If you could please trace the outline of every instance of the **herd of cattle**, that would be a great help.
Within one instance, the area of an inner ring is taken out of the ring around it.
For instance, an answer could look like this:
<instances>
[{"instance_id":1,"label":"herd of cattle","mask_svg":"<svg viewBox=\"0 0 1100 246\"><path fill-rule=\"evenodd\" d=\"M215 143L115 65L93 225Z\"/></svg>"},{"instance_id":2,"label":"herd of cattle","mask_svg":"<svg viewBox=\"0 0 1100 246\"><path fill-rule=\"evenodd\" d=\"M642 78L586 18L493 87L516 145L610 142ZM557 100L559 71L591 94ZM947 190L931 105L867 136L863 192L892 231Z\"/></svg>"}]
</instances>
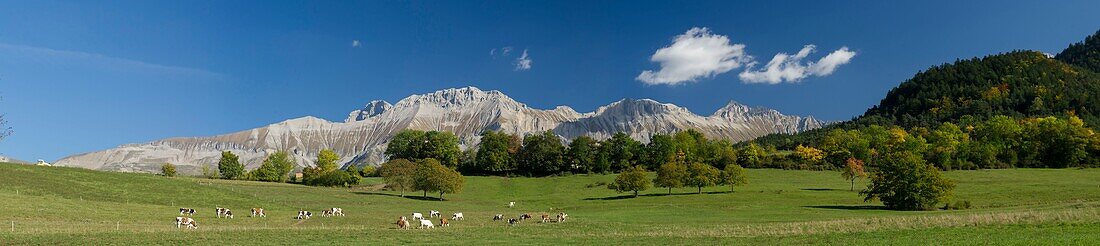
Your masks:
<instances>
[{"instance_id":1,"label":"herd of cattle","mask_svg":"<svg viewBox=\"0 0 1100 246\"><path fill-rule=\"evenodd\" d=\"M430 210L427 218L421 213L415 212L411 214L413 220L419 221L419 228L434 228L435 226L431 219L438 217L440 221L440 226L449 226L451 221L455 221L464 220L464 215L460 212L453 213L451 219L444 218L440 212L436 210ZM196 210L192 208L179 208L179 217L176 217L176 224L177 228L197 229L197 223L193 218ZM559 212L555 220L551 220L550 214L541 214L541 223L558 222L564 222L569 215L563 212ZM334 207L322 211L322 217L339 216L346 216L341 208ZM233 213L229 208L215 207L216 218L233 218ZM515 218L506 219L509 226L514 226L520 222L534 217L529 213L524 213ZM410 224L406 216L401 216L396 223L399 229L410 229ZM267 217L263 208L252 208L250 217ZM299 210L296 219L301 220L308 219L312 216L311 212L304 210ZM497 214L493 217L493 221L501 221L505 220L504 214ZM516 202L509 202L507 207L514 208Z\"/></svg>"}]
</instances>

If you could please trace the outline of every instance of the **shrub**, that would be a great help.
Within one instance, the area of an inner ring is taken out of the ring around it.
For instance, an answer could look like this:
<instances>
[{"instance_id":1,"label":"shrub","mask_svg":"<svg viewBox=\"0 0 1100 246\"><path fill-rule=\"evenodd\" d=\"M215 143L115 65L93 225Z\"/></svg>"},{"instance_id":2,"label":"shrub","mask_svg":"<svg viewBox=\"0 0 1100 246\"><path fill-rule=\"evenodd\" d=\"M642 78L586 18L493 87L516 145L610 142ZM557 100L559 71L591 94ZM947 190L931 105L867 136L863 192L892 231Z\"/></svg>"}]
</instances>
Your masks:
<instances>
[{"instance_id":1,"label":"shrub","mask_svg":"<svg viewBox=\"0 0 1100 246\"><path fill-rule=\"evenodd\" d=\"M161 170L161 174L164 176L168 177L172 177L176 176L177 173L175 165L174 165L170 163L166 163L162 165Z\"/></svg>"},{"instance_id":2,"label":"shrub","mask_svg":"<svg viewBox=\"0 0 1100 246\"><path fill-rule=\"evenodd\" d=\"M953 182L943 177L939 170L924 161L923 157L908 151L900 151L887 154L871 177L871 183L866 190L859 192L865 196L865 201L877 199L882 201L886 208L900 210L930 210L935 209L936 205L948 198L955 186Z\"/></svg>"}]
</instances>

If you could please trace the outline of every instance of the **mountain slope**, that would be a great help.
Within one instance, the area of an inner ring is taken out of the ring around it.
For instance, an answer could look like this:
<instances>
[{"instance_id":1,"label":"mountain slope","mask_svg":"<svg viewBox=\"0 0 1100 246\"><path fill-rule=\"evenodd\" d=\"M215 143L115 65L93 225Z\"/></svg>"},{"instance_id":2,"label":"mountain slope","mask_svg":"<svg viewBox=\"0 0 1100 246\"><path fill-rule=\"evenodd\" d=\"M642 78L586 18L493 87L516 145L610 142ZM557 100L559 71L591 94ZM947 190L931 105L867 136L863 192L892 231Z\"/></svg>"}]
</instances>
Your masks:
<instances>
[{"instance_id":1,"label":"mountain slope","mask_svg":"<svg viewBox=\"0 0 1100 246\"><path fill-rule=\"evenodd\" d=\"M1100 73L1100 29L1094 34L1089 36L1083 41L1078 43L1072 44L1064 50L1055 56L1054 58L1070 64L1075 65Z\"/></svg>"},{"instance_id":2,"label":"mountain slope","mask_svg":"<svg viewBox=\"0 0 1100 246\"><path fill-rule=\"evenodd\" d=\"M837 128L849 129L867 125L895 125L905 127L933 127L945 122L957 122L988 119L993 116L1030 117L1071 114L1077 115L1090 127L1100 130L1100 77L1095 70L1100 69L1100 31L1082 42L1074 44L1054 57L1035 51L1016 51L959 61L932 67L915 75L888 92L878 105L871 108L862 115L851 120L795 135L774 134L758 138L755 142L776 146L780 148L792 148L798 144L811 145L817 144L827 131Z\"/></svg>"},{"instance_id":3,"label":"mountain slope","mask_svg":"<svg viewBox=\"0 0 1100 246\"><path fill-rule=\"evenodd\" d=\"M233 151L249 169L257 167L264 156L279 150L289 151L301 165L312 165L312 160L321 149L332 149L342 156L341 162L355 164L374 164L384 160L382 154L390 138L403 129L448 131L457 134L463 147L476 146L481 132L491 130L523 135L529 133L550 130L566 138L587 135L604 139L616 132L624 132L645 142L652 133L671 133L689 129L696 129L711 137L741 141L772 133L795 133L820 127L826 124L811 117L787 116L777 111L763 108L752 108L733 102L709 116L696 115L684 108L647 99L636 100L625 99L583 114L563 105L551 110L533 109L498 91L485 91L472 87L440 90L432 93L410 96L392 105L383 101L372 101L362 108L351 112L345 122L339 123L312 117L294 119L240 132L208 137L173 138L144 143L123 145L117 148L66 157L58 161L58 165L83 167L93 169L144 172L154 172L163 163L175 163L183 173L197 173L202 165L217 163L221 151Z\"/></svg>"}]
</instances>

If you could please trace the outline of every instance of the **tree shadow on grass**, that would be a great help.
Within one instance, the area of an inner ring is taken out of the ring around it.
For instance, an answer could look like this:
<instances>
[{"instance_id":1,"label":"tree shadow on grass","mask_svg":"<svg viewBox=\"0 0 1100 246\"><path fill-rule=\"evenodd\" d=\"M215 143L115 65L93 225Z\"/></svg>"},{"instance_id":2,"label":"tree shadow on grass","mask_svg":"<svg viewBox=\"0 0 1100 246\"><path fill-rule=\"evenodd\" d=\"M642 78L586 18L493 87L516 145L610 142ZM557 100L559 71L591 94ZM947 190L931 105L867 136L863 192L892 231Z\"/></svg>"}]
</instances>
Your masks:
<instances>
[{"instance_id":1,"label":"tree shadow on grass","mask_svg":"<svg viewBox=\"0 0 1100 246\"><path fill-rule=\"evenodd\" d=\"M438 197L430 197L421 196L407 195L403 197L398 194L383 193L375 192L368 192L358 191L352 193L362 195L380 196L384 196L397 197L415 200L428 201L441 201ZM447 201L447 199L443 199L442 201Z\"/></svg>"},{"instance_id":2,"label":"tree shadow on grass","mask_svg":"<svg viewBox=\"0 0 1100 246\"><path fill-rule=\"evenodd\" d=\"M802 206L808 208L827 209L848 210L889 210L885 206L877 205L815 205L813 206Z\"/></svg>"},{"instance_id":3,"label":"tree shadow on grass","mask_svg":"<svg viewBox=\"0 0 1100 246\"><path fill-rule=\"evenodd\" d=\"M652 197L671 196L694 195L720 194L732 193L731 191L707 191L709 192L697 193L693 192L689 193L674 193L670 194L666 193L644 194L640 194L636 197ZM623 195L607 197L584 198L583 200L617 200L635 198L632 194Z\"/></svg>"}]
</instances>

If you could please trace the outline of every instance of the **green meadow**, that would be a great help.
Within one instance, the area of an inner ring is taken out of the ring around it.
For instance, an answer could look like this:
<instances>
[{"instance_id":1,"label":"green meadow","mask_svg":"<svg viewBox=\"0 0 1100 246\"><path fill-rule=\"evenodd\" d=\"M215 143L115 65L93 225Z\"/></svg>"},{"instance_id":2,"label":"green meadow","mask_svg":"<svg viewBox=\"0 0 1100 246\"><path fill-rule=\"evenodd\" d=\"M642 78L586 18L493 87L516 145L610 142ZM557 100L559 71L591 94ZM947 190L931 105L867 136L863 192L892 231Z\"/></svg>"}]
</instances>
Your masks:
<instances>
[{"instance_id":1,"label":"green meadow","mask_svg":"<svg viewBox=\"0 0 1100 246\"><path fill-rule=\"evenodd\" d=\"M394 191L381 190L380 179L368 178L365 184L351 188L324 188L287 184L159 176L147 174L105 172L71 168L0 164L0 245L47 244L139 245L220 244L274 245L419 244L670 244L674 245L716 243L915 245L942 244L1100 244L1100 175L1099 169L1015 169L945 172L957 185L952 198L972 202L973 208L964 210L916 211L886 211L879 202L865 202L837 172L749 169L750 183L730 191L729 187L710 187L695 195L695 188L673 189L671 196L666 189L649 189L636 198L597 185L614 180L614 175L582 175L540 178L468 177L463 192L445 195L445 201L408 191L405 198ZM467 219L433 229L397 230L395 220L416 211L427 214L429 210L439 210L446 216L461 211ZM536 218L511 227L491 219L496 213L511 218L523 213L540 214L569 213L569 220L562 223L538 223ZM180 207L195 208L198 230L176 229L174 221ZM214 207L227 207L234 211L235 219L215 219ZM321 209L342 207L347 217L320 217ZM268 218L249 218L250 207L265 207ZM315 212L311 220L295 220L298 208ZM507 202L516 201L516 208L507 208Z\"/></svg>"}]
</instances>

